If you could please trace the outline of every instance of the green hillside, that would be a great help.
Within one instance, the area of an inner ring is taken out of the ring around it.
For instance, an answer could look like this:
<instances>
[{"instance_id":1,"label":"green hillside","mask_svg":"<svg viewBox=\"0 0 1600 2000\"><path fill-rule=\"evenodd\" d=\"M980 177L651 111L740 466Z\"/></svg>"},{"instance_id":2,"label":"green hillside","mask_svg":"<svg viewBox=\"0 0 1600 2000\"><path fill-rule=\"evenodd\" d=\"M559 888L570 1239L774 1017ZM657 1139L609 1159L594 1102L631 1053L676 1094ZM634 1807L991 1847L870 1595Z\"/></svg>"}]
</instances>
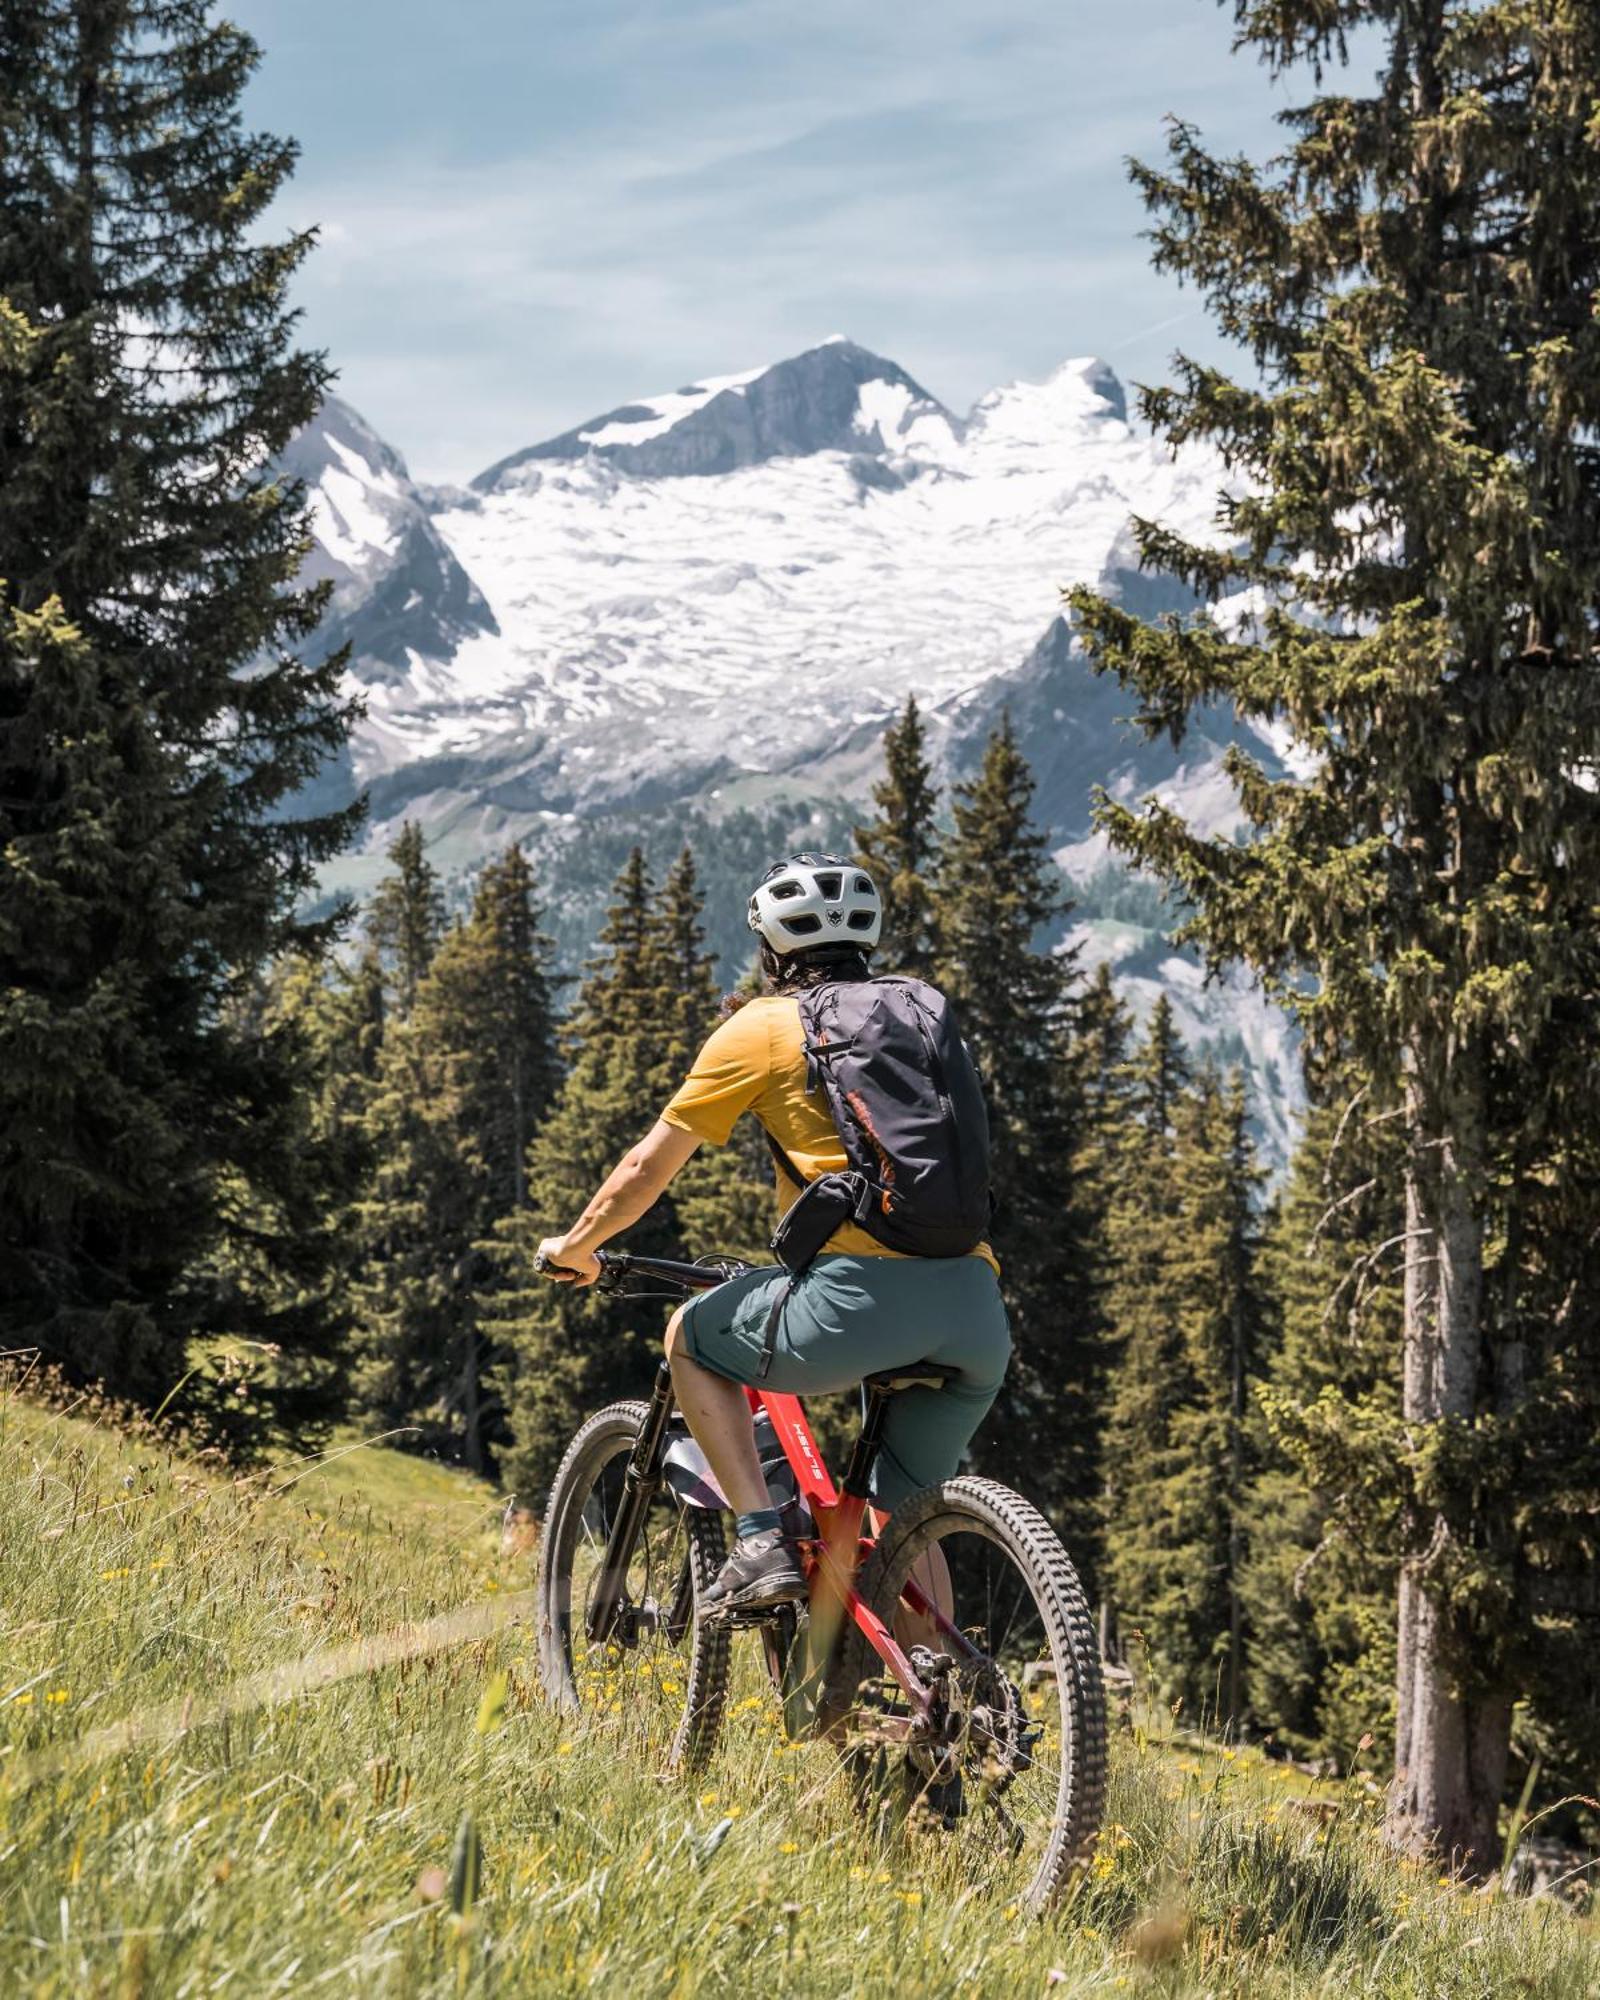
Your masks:
<instances>
[{"instance_id":1,"label":"green hillside","mask_svg":"<svg viewBox=\"0 0 1600 2000\"><path fill-rule=\"evenodd\" d=\"M883 1846L865 1834L825 1749L786 1744L751 1669L718 1761L691 1784L669 1781L626 1756L622 1714L576 1728L549 1713L536 1689L523 1557L501 1555L496 1496L459 1474L346 1439L330 1462L238 1478L85 1409L54 1413L12 1392L0 1404L0 1479L10 1499L0 1553L0 1850L9 1865L0 1939L0 1990L9 1995L501 1994L1033 1994L1571 1996L1600 1993L1600 1951L1591 1926L1559 1905L1463 1892L1381 1849L1371 1782L1316 1782L1246 1752L1163 1743L1122 1730L1107 1831L1068 1908L1040 1926L944 1877L937 1840ZM479 1842L481 1887L463 1917L465 1862L464 1820Z\"/></svg>"}]
</instances>

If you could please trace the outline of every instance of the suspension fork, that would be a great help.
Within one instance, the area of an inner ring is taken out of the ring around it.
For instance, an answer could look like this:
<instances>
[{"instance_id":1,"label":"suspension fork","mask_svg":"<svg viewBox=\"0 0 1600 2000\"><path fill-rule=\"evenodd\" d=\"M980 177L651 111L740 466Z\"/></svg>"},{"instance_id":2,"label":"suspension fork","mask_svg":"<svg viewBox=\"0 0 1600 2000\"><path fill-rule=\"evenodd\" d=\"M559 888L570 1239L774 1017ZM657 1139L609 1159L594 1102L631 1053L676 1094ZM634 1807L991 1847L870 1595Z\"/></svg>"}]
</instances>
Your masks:
<instances>
[{"instance_id":1,"label":"suspension fork","mask_svg":"<svg viewBox=\"0 0 1600 2000\"><path fill-rule=\"evenodd\" d=\"M590 1644L603 1644L616 1630L625 1595L627 1573L650 1505L661 1487L665 1437L675 1401L670 1365L664 1360L659 1367L652 1396L638 1437L630 1453L624 1477L624 1492L586 1615L586 1635Z\"/></svg>"}]
</instances>

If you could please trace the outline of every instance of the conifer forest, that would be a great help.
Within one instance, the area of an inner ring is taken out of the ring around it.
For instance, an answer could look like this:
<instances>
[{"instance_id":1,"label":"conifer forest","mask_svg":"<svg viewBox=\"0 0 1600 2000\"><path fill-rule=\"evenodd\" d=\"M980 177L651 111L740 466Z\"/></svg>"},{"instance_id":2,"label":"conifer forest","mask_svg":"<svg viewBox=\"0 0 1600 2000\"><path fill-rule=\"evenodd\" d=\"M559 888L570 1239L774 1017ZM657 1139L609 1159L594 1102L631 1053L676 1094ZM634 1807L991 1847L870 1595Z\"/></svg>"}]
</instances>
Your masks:
<instances>
[{"instance_id":1,"label":"conifer forest","mask_svg":"<svg viewBox=\"0 0 1600 2000\"><path fill-rule=\"evenodd\" d=\"M1139 567L1194 592L1197 609L1147 618L1093 587L1067 594L1073 641L1148 739L1174 744L1222 708L1294 753L1270 771L1242 733L1227 754L1243 824L1218 834L1169 801L1101 794L1097 823L1112 855L1159 896L1174 946L1257 981L1293 1022L1309 1101L1288 1163L1266 1156L1252 1078L1184 1040L1167 1000L1143 1007L1069 942L1072 897L1035 806L1038 745L1002 716L968 776L944 775L915 695L884 732L848 821L888 911L877 969L913 972L949 994L984 1079L993 1131L998 1252L1015 1358L972 1463L1028 1493L1060 1532L1086 1584L1106 1662L1171 1723L1325 1773L1376 1772L1391 1847L1498 1876L1513 1819L1592 1857L1600 1827L1600 8L1577 0L1237 0L1238 89L1294 75L1275 158L1222 157L1181 117L1135 173L1156 266L1182 280L1240 356L1233 372L1177 357L1138 415L1174 448L1205 444L1231 475L1209 542L1137 521ZM424 812L387 839L375 888L329 895L322 869L363 837L363 808L322 787L363 702L326 620L331 584L307 580L308 500L280 460L330 390L338 361L305 345L291 297L316 235L278 222L295 144L251 131L240 102L260 52L211 0L0 0L0 1346L249 1475L356 1433L472 1476L536 1517L574 1428L602 1403L646 1391L660 1352L658 1311L541 1281L532 1261L652 1122L754 964L709 949L710 822L664 868L629 852L581 964L548 933L562 881L514 839L468 870L440 867ZM702 1150L627 1242L655 1255L768 1257L773 1170L758 1130ZM825 1440L850 1435L845 1405L814 1413Z\"/></svg>"}]
</instances>

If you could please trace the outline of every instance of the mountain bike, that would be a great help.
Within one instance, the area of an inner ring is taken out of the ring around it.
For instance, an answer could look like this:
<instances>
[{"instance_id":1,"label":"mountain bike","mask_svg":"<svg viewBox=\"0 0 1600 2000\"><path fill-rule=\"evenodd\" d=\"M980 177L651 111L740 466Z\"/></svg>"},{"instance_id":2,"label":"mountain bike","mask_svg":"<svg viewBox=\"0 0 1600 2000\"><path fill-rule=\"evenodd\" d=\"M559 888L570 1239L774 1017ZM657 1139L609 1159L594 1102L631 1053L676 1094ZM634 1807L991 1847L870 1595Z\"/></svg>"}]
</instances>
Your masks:
<instances>
[{"instance_id":1,"label":"mountain bike","mask_svg":"<svg viewBox=\"0 0 1600 2000\"><path fill-rule=\"evenodd\" d=\"M589 1418L575 1435L554 1478L543 1528L537 1590L541 1679L553 1703L619 1721L637 1747L689 1772L711 1755L728 1702L736 1634L755 1628L786 1733L835 1743L863 1805L884 1804L955 1841L961 1873L1038 1912L1058 1897L1098 1829L1106 1778L1105 1702L1091 1612L1068 1555L1047 1521L1022 1497L991 1479L960 1475L914 1494L885 1516L869 1505L869 1481L890 1397L914 1386L940 1386L951 1372L929 1364L865 1378L860 1431L837 1484L824 1464L800 1400L792 1395L747 1390L767 1479L807 1571L809 1601L718 1620L695 1615L726 1554L725 1503L675 1407L669 1366L661 1363L650 1399L615 1402ZM727 1257L694 1262L600 1252L601 1285L618 1292L632 1278L668 1288L630 1296L675 1298L712 1288L751 1267Z\"/></svg>"}]
</instances>

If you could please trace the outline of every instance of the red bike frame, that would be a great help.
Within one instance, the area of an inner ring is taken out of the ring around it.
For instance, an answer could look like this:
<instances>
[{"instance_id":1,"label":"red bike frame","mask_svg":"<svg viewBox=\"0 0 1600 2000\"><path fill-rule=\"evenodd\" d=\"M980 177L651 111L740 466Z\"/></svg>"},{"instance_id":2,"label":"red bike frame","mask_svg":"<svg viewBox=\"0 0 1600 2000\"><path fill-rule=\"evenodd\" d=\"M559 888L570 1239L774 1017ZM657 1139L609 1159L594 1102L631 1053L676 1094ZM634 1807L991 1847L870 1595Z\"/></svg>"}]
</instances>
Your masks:
<instances>
[{"instance_id":1,"label":"red bike frame","mask_svg":"<svg viewBox=\"0 0 1600 2000\"><path fill-rule=\"evenodd\" d=\"M746 1388L751 1413L765 1407L818 1532L802 1549L810 1590L810 1641L813 1668L825 1668L844 1617L852 1619L883 1662L911 1705L906 1730L933 1723L934 1696L888 1625L866 1604L854 1586L862 1561L874 1544L883 1517L874 1516L867 1533L869 1506L862 1492L848 1490L866 1478L865 1431L843 1489L837 1487L819 1453L800 1399L792 1394ZM603 1641L622 1597L627 1564L652 1470L672 1405L670 1371L663 1362L650 1415L629 1465L628 1500L613 1531L601 1583L585 1620L590 1641ZM676 1260L599 1251L602 1275L614 1281L632 1273L664 1279L685 1291L709 1290L744 1268L731 1259L693 1266ZM953 1652L976 1664L986 1658L912 1577L902 1587L901 1605L934 1627ZM873 1423L881 1417L881 1404L869 1404Z\"/></svg>"},{"instance_id":2,"label":"red bike frame","mask_svg":"<svg viewBox=\"0 0 1600 2000\"><path fill-rule=\"evenodd\" d=\"M931 1694L889 1626L863 1600L854 1585L863 1559L874 1543L883 1520L862 1496L838 1488L820 1456L800 1399L791 1394L746 1389L752 1411L765 1408L797 1480L800 1496L809 1509L818 1532L804 1550L810 1593L811 1627L817 1663L828 1659L842 1617L850 1617L882 1660L912 1707L911 1724L931 1721ZM955 1651L974 1661L983 1655L912 1579L908 1579L900 1600L912 1612L930 1621Z\"/></svg>"}]
</instances>

